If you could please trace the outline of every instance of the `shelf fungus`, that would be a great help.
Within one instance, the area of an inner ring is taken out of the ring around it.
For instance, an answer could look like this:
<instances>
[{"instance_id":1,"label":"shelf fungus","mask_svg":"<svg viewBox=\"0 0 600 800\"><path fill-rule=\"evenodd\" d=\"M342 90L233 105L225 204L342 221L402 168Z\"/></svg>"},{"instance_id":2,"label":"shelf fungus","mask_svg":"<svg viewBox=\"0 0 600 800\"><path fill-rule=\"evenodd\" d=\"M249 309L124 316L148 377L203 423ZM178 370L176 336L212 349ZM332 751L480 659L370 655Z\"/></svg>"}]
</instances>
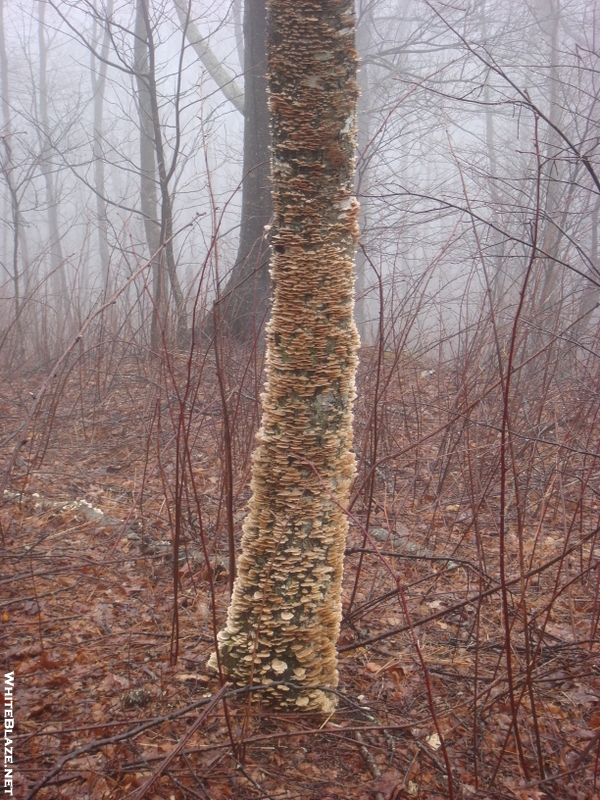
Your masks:
<instances>
[{"instance_id":1,"label":"shelf fungus","mask_svg":"<svg viewBox=\"0 0 600 800\"><path fill-rule=\"evenodd\" d=\"M271 229L271 272L275 286L272 317L267 328L267 377L258 447L253 456L252 496L243 529L242 551L226 626L218 635L218 650L209 661L237 685L264 685L261 696L283 709L329 712L335 707L334 689L338 681L336 646L340 626L343 555L348 522L344 511L355 469L351 445L358 337L353 318L354 259L358 234L358 205L354 197L355 108L357 98L353 0L269 0L269 97L271 116L274 219Z\"/></svg>"}]
</instances>

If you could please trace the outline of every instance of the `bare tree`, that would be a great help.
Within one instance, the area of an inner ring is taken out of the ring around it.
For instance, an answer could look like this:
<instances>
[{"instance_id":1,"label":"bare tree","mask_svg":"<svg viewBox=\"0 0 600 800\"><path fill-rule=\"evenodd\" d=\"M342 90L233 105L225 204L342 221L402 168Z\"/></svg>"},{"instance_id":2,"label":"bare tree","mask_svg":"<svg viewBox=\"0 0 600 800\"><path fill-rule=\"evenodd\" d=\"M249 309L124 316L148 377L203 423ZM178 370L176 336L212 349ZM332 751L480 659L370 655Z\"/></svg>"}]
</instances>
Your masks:
<instances>
[{"instance_id":1,"label":"bare tree","mask_svg":"<svg viewBox=\"0 0 600 800\"><path fill-rule=\"evenodd\" d=\"M266 55L266 0L245 0L243 21L244 41L244 125L242 199L239 242L237 258L229 280L224 290L224 312L222 316L232 334L251 342L263 327L268 309L271 286L268 270L268 249L265 229L271 220L272 213L271 190L269 178L269 147L270 139L267 100Z\"/></svg>"},{"instance_id":2,"label":"bare tree","mask_svg":"<svg viewBox=\"0 0 600 800\"><path fill-rule=\"evenodd\" d=\"M108 242L108 226L105 179L105 167L103 125L104 102L110 42L110 35L109 28L115 0L107 0L106 13L102 43L99 48L97 29L99 20L94 16L94 25L93 46L90 50L90 74L92 87L93 105L93 155L94 165L98 239L101 273L105 290L109 292L109 266L110 260ZM100 57L95 56L98 49L100 50Z\"/></svg>"},{"instance_id":3,"label":"bare tree","mask_svg":"<svg viewBox=\"0 0 600 800\"><path fill-rule=\"evenodd\" d=\"M0 64L2 97L1 101L2 109L2 143L4 155L0 163L0 168L6 182L9 194L12 222L12 254L11 263L15 310L15 319L18 332L19 346L22 346L21 316L21 299L19 253L19 246L22 235L20 197L13 158L12 137L12 126L8 69L4 24L4 0L0 0Z\"/></svg>"},{"instance_id":4,"label":"bare tree","mask_svg":"<svg viewBox=\"0 0 600 800\"><path fill-rule=\"evenodd\" d=\"M148 240L152 258L157 257L158 279L155 285L155 305L160 308L163 288L161 275L163 263L166 268L176 309L177 340L180 347L185 347L189 338L185 300L178 277L173 244L173 212L170 182L175 169L177 153L175 153L169 166L166 162L158 101L158 93L156 79L156 54L148 0L137 0L134 50L136 62L135 70L139 97L140 132L140 151L144 164L141 170L141 179L144 183L144 189L151 194L146 198L145 191L141 192L142 203L148 203L147 214L143 212L147 236L156 225L156 206L149 182L156 183L157 176L161 205L159 248L154 249L155 241L153 232ZM156 174L151 168L156 156Z\"/></svg>"},{"instance_id":5,"label":"bare tree","mask_svg":"<svg viewBox=\"0 0 600 800\"><path fill-rule=\"evenodd\" d=\"M71 318L71 304L68 290L59 221L59 206L55 188L55 172L53 152L53 140L48 111L47 52L45 21L46 2L38 2L38 45L39 51L38 124L37 128L40 147L39 165L46 184L46 203L47 207L51 271L55 287L55 292L63 311L65 324L69 326Z\"/></svg>"},{"instance_id":6,"label":"bare tree","mask_svg":"<svg viewBox=\"0 0 600 800\"><path fill-rule=\"evenodd\" d=\"M226 68L212 50L207 40L200 32L191 15L191 1L181 0L174 0L175 7L181 26L190 45L203 65L225 96L239 112L244 113L244 95L235 78Z\"/></svg>"},{"instance_id":7,"label":"bare tree","mask_svg":"<svg viewBox=\"0 0 600 800\"><path fill-rule=\"evenodd\" d=\"M137 90L137 99L140 145L140 204L147 244L152 262L152 298L153 304L151 330L151 347L155 351L160 347L161 327L165 325L164 314L165 300L164 296L163 257L161 250L161 225L159 219L154 132L149 84L145 77L148 69L148 46L145 21L142 8L142 0L138 0L136 14L134 49L134 59Z\"/></svg>"},{"instance_id":8,"label":"bare tree","mask_svg":"<svg viewBox=\"0 0 600 800\"><path fill-rule=\"evenodd\" d=\"M243 53L244 91L242 95L235 79L221 64L190 17L190 5L181 0L174 0L179 19L188 40L204 66L224 94L244 116L244 133L242 175L242 194L240 228L237 258L224 288L219 290L218 301L222 306L218 314L220 324L224 324L228 332L241 340L252 341L262 328L267 314L271 286L268 270L268 251L265 229L271 220L272 208L269 178L269 133L266 82L266 0L246 0L244 4L243 23Z\"/></svg>"}]
</instances>

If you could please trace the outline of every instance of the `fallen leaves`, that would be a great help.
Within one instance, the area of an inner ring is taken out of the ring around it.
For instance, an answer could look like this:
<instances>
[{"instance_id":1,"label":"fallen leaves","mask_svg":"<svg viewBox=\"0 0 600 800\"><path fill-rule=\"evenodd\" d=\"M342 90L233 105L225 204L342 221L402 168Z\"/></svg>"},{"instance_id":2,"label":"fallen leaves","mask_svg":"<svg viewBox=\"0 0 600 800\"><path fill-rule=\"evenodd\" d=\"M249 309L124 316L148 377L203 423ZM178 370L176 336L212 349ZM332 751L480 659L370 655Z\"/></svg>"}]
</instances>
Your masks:
<instances>
[{"instance_id":1,"label":"fallen leaves","mask_svg":"<svg viewBox=\"0 0 600 800\"><path fill-rule=\"evenodd\" d=\"M221 523L217 418L203 416L193 434L203 466L194 461L195 476L201 483L202 528L213 569L215 595L212 599L197 515L183 520L179 570L179 663L169 667L173 614L173 563L170 520L172 471L165 482L147 461L143 407L135 407L135 393L126 392L111 405L111 414L136 416L128 427L128 450L107 433L119 425L108 422L105 435L92 441L76 437L67 448L66 420L46 474L34 476L38 499L25 492L0 508L0 523L6 539L2 562L2 614L3 656L19 676L17 720L22 778L30 786L69 752L100 738L107 739L216 693L219 679L206 673L206 659L213 646L213 609L221 625L227 604L227 553ZM340 657L340 710L326 723L273 715L259 704L248 711L247 697L228 699L228 719L221 708L194 735L173 773L179 782L202 795L196 777L212 798L298 795L343 800L383 793L386 800L447 798L447 783L441 741L431 719L424 674L410 631L388 636L371 646L361 638L408 624L394 584L377 559L365 556L351 615L339 643L358 646ZM539 800L543 792L522 782L512 729L500 593L479 599L477 594L497 585L498 541L490 492L478 512L479 535L473 532L473 510L458 473L449 468L447 495L433 493L439 441L420 445L419 464L408 456L383 465L375 486L377 546L396 555L388 561L404 589L411 621L436 613L437 620L414 628L428 674L440 730L452 765L456 797L483 799L485 782L498 765L497 791L520 800ZM595 550L585 543L562 563L532 577L525 586L526 618L520 580L508 589L518 721L532 772L536 772L536 728L548 774L559 774L555 795L563 800L590 800L593 796L594 767L600 718L600 676L594 622L597 618ZM193 711L74 760L62 773L60 791L65 800L79 800L84 790L94 800L118 800L142 785L154 765L183 737L198 713ZM559 557L566 543L559 525L537 519L524 533L524 553L536 562ZM72 509L53 513L42 502L68 504L81 495L112 518L132 521L127 529L99 528ZM390 406L386 437L415 436L417 409L398 394ZM357 728L382 775L381 782L373 781L353 737ZM508 574L519 576L519 539L512 531L506 542ZM351 597L358 555L346 558L345 601ZM232 756L230 732L236 742L244 737L246 777ZM235 519L239 527L246 497L241 469ZM534 722L529 693L520 696L529 670L537 715ZM165 777L158 790L166 797L181 790ZM57 785L39 791L37 800L55 800ZM576 578L580 560L594 568L589 578ZM353 526L349 546L363 547L361 531ZM534 659L528 663L523 633L526 622ZM578 762L577 781L559 775ZM433 381L419 398L435 403ZM90 475L88 495L80 474ZM137 494L144 484L143 502L137 506ZM481 446L476 457L492 451ZM453 606L475 597L459 610Z\"/></svg>"},{"instance_id":2,"label":"fallen leaves","mask_svg":"<svg viewBox=\"0 0 600 800\"><path fill-rule=\"evenodd\" d=\"M438 750L441 746L441 742L439 734L437 732L433 732L433 733L426 737L426 742L429 747L433 750Z\"/></svg>"}]
</instances>

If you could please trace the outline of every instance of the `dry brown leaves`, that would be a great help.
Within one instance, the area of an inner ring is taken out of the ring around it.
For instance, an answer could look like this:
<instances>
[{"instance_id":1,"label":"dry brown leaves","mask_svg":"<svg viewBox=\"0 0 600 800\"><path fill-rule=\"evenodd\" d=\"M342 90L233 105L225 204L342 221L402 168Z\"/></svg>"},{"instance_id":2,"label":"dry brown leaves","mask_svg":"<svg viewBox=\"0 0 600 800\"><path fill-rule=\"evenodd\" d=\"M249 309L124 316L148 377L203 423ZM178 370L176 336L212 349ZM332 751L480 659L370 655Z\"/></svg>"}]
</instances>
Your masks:
<instances>
[{"instance_id":1,"label":"dry brown leaves","mask_svg":"<svg viewBox=\"0 0 600 800\"><path fill-rule=\"evenodd\" d=\"M426 439L439 425L452 388L451 378L404 367L391 379L380 412L381 457L416 447L379 464L371 506L364 491L353 507L343 598L350 603L361 550L382 552L391 570L372 552L365 552L351 611L342 627L339 708L330 718L275 713L239 693L209 708L206 717L154 784L149 798L387 798L446 798L450 793L444 751L450 761L454 798L598 799L595 774L600 744L600 669L598 665L598 573L593 529L598 513L594 498L600 476L588 469L589 494L563 476L583 468L539 441L519 457L528 477L526 514L510 517L505 539L512 689L508 681L505 620L499 585L498 497L493 480L498 431L475 426L459 438L454 427ZM0 604L4 670L16 674L15 797L120 799L133 796L178 744L220 689L219 679L204 669L228 605L226 540L222 491L221 418L209 370L189 406L190 463L180 466L173 437L176 402L156 377L130 365L102 383L67 379L55 404L48 403L16 465L11 490L0 511L3 546ZM231 395L239 426L236 442L236 526L238 533L244 508L255 404ZM3 385L1 442L17 428L27 408L27 390L35 391L36 375ZM173 546L177 484L183 498L178 565L178 660L173 664ZM358 456L367 426L368 384L364 374L357 412ZM83 498L104 512L102 520L89 519L81 509L60 504ZM402 585L414 631L410 632L395 581ZM372 539L365 542L361 528L368 516ZM211 569L206 564L201 535L207 545ZM362 477L368 473L368 457L362 457Z\"/></svg>"}]
</instances>

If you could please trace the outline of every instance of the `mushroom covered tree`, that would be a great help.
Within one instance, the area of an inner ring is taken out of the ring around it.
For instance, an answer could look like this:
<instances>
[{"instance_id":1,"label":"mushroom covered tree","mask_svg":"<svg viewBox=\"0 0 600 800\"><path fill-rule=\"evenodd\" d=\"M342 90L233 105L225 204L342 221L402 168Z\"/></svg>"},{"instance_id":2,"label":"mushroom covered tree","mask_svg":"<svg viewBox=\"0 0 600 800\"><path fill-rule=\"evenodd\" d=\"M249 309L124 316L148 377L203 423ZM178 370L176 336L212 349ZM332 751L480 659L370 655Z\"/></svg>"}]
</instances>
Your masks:
<instances>
[{"instance_id":1,"label":"mushroom covered tree","mask_svg":"<svg viewBox=\"0 0 600 800\"><path fill-rule=\"evenodd\" d=\"M252 496L243 529L242 550L226 626L218 635L218 649L209 662L237 685L261 685L268 700L282 708L329 712L335 705L334 689L338 680L336 645L340 626L343 558L348 522L344 510L355 468L351 444L358 338L353 318L354 259L358 233L358 205L353 195L357 57L354 44L355 22L353 0L270 0L268 57L272 150L273 222L271 230L271 272L274 283L273 311L267 330L267 377L258 447L253 455Z\"/></svg>"}]
</instances>

